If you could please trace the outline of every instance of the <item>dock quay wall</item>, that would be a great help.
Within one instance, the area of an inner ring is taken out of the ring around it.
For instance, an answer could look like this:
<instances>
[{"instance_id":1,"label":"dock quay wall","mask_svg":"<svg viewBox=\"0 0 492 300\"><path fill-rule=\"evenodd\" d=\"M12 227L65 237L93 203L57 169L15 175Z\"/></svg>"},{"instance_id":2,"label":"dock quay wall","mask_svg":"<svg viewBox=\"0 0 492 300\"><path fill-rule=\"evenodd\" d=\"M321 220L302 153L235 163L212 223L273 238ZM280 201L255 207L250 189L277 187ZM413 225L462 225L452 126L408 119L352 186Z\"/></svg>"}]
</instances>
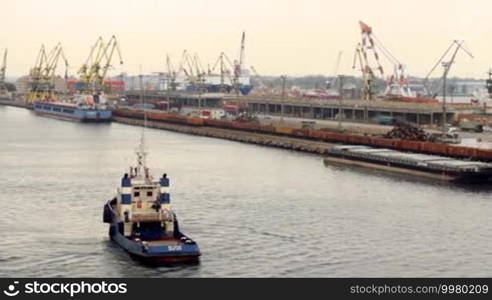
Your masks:
<instances>
[{"instance_id":1,"label":"dock quay wall","mask_svg":"<svg viewBox=\"0 0 492 300\"><path fill-rule=\"evenodd\" d=\"M342 133L302 128L297 128L231 121L195 118L178 115L168 114L164 112L149 109L146 114L150 124L159 128L172 130L177 127L162 124L172 124L188 127L180 132L228 139L287 148L295 150L306 143L316 143L316 149L313 153L325 153L332 143L363 145L374 147L386 148L409 152L422 153L445 156L485 161L492 161L492 150L451 145L440 143L414 141L395 139L389 139L373 136ZM143 110L119 108L114 110L114 117L117 122L122 118L127 119L138 119L143 120L144 116ZM282 146L273 144L285 141L287 137L289 142L297 141L292 147L288 145ZM261 141L256 141L257 136L262 136ZM220 130L226 130L227 134L222 131L219 135Z\"/></svg>"},{"instance_id":2,"label":"dock quay wall","mask_svg":"<svg viewBox=\"0 0 492 300\"><path fill-rule=\"evenodd\" d=\"M148 120L146 126L150 128L163 129L187 134L224 139L234 141L267 146L312 153L315 154L325 154L331 148L331 144L326 143L279 136L246 132L231 129L227 129L208 127L201 127L168 123L160 121L156 121ZM139 126L144 126L144 121L145 120L118 116L114 116L113 120L120 123Z\"/></svg>"}]
</instances>

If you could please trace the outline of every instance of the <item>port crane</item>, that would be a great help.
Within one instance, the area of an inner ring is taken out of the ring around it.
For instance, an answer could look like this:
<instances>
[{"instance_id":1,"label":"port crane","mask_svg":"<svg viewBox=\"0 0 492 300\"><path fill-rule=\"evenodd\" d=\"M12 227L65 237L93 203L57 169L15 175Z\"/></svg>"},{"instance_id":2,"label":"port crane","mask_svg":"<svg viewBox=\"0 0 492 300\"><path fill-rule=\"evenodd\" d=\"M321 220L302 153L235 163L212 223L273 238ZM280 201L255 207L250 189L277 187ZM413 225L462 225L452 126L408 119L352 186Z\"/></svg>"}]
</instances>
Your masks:
<instances>
[{"instance_id":1,"label":"port crane","mask_svg":"<svg viewBox=\"0 0 492 300\"><path fill-rule=\"evenodd\" d=\"M240 94L240 78L242 75L244 70L245 56L245 31L243 31L242 34L240 47L239 60L235 60L233 65L234 67L233 79L232 83L233 89L236 94Z\"/></svg>"},{"instance_id":2,"label":"port crane","mask_svg":"<svg viewBox=\"0 0 492 300\"><path fill-rule=\"evenodd\" d=\"M338 72L340 65L343 52L341 51L340 51L337 56L336 62L334 68L332 75L332 79L329 81L328 80L327 88L332 89L334 89L338 80Z\"/></svg>"},{"instance_id":3,"label":"port crane","mask_svg":"<svg viewBox=\"0 0 492 300\"><path fill-rule=\"evenodd\" d=\"M169 55L167 53L166 57L167 73L167 89L169 90L176 91L177 87L177 83L176 81L178 73L181 68L176 71L173 66Z\"/></svg>"},{"instance_id":4,"label":"port crane","mask_svg":"<svg viewBox=\"0 0 492 300\"><path fill-rule=\"evenodd\" d=\"M443 68L443 74L440 79L437 85L437 89L434 91L433 96L436 97L440 89L442 88L443 97L442 106L443 115L442 120L442 130L444 135L446 132L446 120L447 116L446 109L446 94L447 90L446 87L446 83L447 77L450 71L459 50L463 50L471 59L473 56L469 50L465 46L463 41L454 40L437 62L425 78L424 83L428 85L429 77L440 64ZM452 53L450 58L446 61L446 57L448 57L449 53Z\"/></svg>"},{"instance_id":5,"label":"port crane","mask_svg":"<svg viewBox=\"0 0 492 300\"><path fill-rule=\"evenodd\" d=\"M408 78L405 71L405 67L375 36L371 27L360 20L359 25L361 32L361 42L357 44L354 56L353 69L358 66L362 72L363 82L363 92L365 101L373 99L374 94L373 84L378 75L384 79L385 72L380 61L379 52L383 54L386 58L393 66L393 72L387 80L387 86L383 94L386 95L397 95L409 97L413 96L409 86Z\"/></svg>"},{"instance_id":6,"label":"port crane","mask_svg":"<svg viewBox=\"0 0 492 300\"><path fill-rule=\"evenodd\" d=\"M8 92L5 81L6 77L7 56L7 49L5 49L4 52L2 64L0 68L0 95L4 95L8 93Z\"/></svg>"},{"instance_id":7,"label":"port crane","mask_svg":"<svg viewBox=\"0 0 492 300\"><path fill-rule=\"evenodd\" d=\"M224 91L230 92L231 88L235 90L234 82L236 82L234 78L233 72L235 67L235 65L223 51L221 53L216 61L213 66L211 72L215 72L215 69L220 65L220 92L226 92ZM226 84L226 78L230 84Z\"/></svg>"},{"instance_id":8,"label":"port crane","mask_svg":"<svg viewBox=\"0 0 492 300\"><path fill-rule=\"evenodd\" d=\"M226 67L226 61L230 61L227 57L224 52L221 52L218 58L212 67L209 71L209 75L210 75L215 72L215 70L219 65L220 69L219 73L220 75L220 85L219 90L220 92L224 92L226 88L225 87L225 79L226 77L230 77L230 73L228 69Z\"/></svg>"},{"instance_id":9,"label":"port crane","mask_svg":"<svg viewBox=\"0 0 492 300\"><path fill-rule=\"evenodd\" d=\"M469 50L465 46L464 41L453 40L449 47L446 50L426 76L424 80L424 84L429 91L432 91L432 96L434 99L443 88L445 81L454 62L457 54L460 49L464 51L471 59L473 56ZM430 77L440 64L443 68L443 74L438 81L438 82L431 87L430 82ZM452 53L449 59L446 60L450 53Z\"/></svg>"},{"instance_id":10,"label":"port crane","mask_svg":"<svg viewBox=\"0 0 492 300\"><path fill-rule=\"evenodd\" d=\"M47 53L45 46L43 44L41 47L36 60L35 65L30 71L30 83L29 92L27 96L27 103L31 104L36 100L53 100L56 98L55 83L56 72L60 59L63 59L65 66L65 78L67 77L68 67L68 61L64 53L61 43L59 43Z\"/></svg>"},{"instance_id":11,"label":"port crane","mask_svg":"<svg viewBox=\"0 0 492 300\"><path fill-rule=\"evenodd\" d=\"M267 88L266 84L265 84L261 78L261 77L254 66L250 66L251 72L252 70L253 75L257 77L257 80L259 84L259 89L262 90L266 90Z\"/></svg>"},{"instance_id":12,"label":"port crane","mask_svg":"<svg viewBox=\"0 0 492 300\"><path fill-rule=\"evenodd\" d=\"M122 57L118 42L114 34L107 43L100 36L91 49L88 57L85 62L81 67L78 72L83 83L83 86L80 92L87 93L101 93L104 87L104 81L111 66L115 51L118 53L120 66L123 62Z\"/></svg>"},{"instance_id":13,"label":"port crane","mask_svg":"<svg viewBox=\"0 0 492 300\"><path fill-rule=\"evenodd\" d=\"M177 80L181 73L187 76L190 82L195 80L191 77L194 77L190 74L193 73L193 69L187 71L184 64L188 62L188 57L189 55L186 49L182 53L181 60L177 69L174 66L171 61L169 54L166 55L167 76L168 84L167 89L173 91L177 90L178 84Z\"/></svg>"},{"instance_id":14,"label":"port crane","mask_svg":"<svg viewBox=\"0 0 492 300\"><path fill-rule=\"evenodd\" d=\"M191 84L197 87L199 92L201 92L205 83L205 77L207 73L204 70L197 54L193 55L189 54L186 50L183 53L181 65L180 70L182 70L185 75L190 83Z\"/></svg>"}]
</instances>

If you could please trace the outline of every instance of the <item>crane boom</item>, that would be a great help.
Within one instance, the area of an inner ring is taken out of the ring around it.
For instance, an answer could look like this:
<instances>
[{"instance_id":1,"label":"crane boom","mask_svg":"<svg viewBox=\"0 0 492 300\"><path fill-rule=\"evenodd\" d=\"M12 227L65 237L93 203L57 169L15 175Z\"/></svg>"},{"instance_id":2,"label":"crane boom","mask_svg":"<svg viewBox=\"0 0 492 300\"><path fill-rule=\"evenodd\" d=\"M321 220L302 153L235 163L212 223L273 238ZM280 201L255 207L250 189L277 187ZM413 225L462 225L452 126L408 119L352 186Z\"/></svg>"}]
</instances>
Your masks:
<instances>
[{"instance_id":1,"label":"crane boom","mask_svg":"<svg viewBox=\"0 0 492 300\"><path fill-rule=\"evenodd\" d=\"M438 95L439 91L444 85L444 78L446 78L450 71L451 67L453 64L459 50L463 50L471 59L473 56L464 46L464 41L453 40L453 41L436 63L428 74L424 80L424 84L426 88L430 91L431 89L429 85L429 78L433 72L437 67L437 66L442 65L444 68L443 74L440 78L432 92L432 97L436 97ZM445 59L451 51L455 47L449 60L450 61L445 61Z\"/></svg>"},{"instance_id":2,"label":"crane boom","mask_svg":"<svg viewBox=\"0 0 492 300\"><path fill-rule=\"evenodd\" d=\"M112 59L115 51L118 53L120 66L121 64L122 66L123 62L123 61L120 49L119 44L115 36L113 35L110 40L106 46L104 50L104 54L106 61L104 65L102 73L98 78L98 82L96 82L97 86L101 87L103 86L103 82L107 75L108 71L111 66ZM108 48L109 50L109 55L108 52Z\"/></svg>"},{"instance_id":3,"label":"crane boom","mask_svg":"<svg viewBox=\"0 0 492 300\"><path fill-rule=\"evenodd\" d=\"M239 60L239 67L241 71L244 69L245 51L245 31L243 31L241 40L241 44Z\"/></svg>"},{"instance_id":4,"label":"crane boom","mask_svg":"<svg viewBox=\"0 0 492 300\"><path fill-rule=\"evenodd\" d=\"M56 70L57 70L59 60L63 58L66 67L65 76L67 75L68 69L68 61L63 51L61 43L59 43L48 52L47 53L45 46L42 45L36 59L34 67L30 71L30 83L29 92L27 96L27 100L28 104L32 104L35 100L46 100L51 101L56 98L55 85Z\"/></svg>"},{"instance_id":5,"label":"crane boom","mask_svg":"<svg viewBox=\"0 0 492 300\"><path fill-rule=\"evenodd\" d=\"M4 53L2 64L0 68L0 94L5 94L8 92L7 89L5 81L6 77L7 58L7 48L6 50L5 48Z\"/></svg>"},{"instance_id":6,"label":"crane boom","mask_svg":"<svg viewBox=\"0 0 492 300\"><path fill-rule=\"evenodd\" d=\"M106 44L100 36L96 41L96 43L92 46L88 57L85 62L81 67L78 72L82 81L85 85L81 92L90 93L98 93L103 90L104 82L109 70L112 66L113 57L115 52L117 52L120 60L120 64L123 64L123 62L119 44L114 34Z\"/></svg>"}]
</instances>

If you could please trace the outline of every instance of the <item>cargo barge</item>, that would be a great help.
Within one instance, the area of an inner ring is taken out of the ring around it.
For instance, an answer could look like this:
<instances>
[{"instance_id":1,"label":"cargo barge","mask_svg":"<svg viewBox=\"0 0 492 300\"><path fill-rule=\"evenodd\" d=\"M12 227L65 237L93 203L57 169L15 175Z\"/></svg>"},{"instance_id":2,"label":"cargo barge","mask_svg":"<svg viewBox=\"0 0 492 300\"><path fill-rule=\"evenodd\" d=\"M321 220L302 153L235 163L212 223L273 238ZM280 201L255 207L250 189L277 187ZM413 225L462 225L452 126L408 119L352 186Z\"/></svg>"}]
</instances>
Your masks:
<instances>
[{"instance_id":1,"label":"cargo barge","mask_svg":"<svg viewBox=\"0 0 492 300\"><path fill-rule=\"evenodd\" d=\"M388 171L420 176L448 181L471 182L486 182L492 180L492 163L487 163L474 161L460 160L442 156L403 152L389 149L349 145L336 145L327 151L327 155L324 159L325 166L334 163L339 163Z\"/></svg>"}]
</instances>

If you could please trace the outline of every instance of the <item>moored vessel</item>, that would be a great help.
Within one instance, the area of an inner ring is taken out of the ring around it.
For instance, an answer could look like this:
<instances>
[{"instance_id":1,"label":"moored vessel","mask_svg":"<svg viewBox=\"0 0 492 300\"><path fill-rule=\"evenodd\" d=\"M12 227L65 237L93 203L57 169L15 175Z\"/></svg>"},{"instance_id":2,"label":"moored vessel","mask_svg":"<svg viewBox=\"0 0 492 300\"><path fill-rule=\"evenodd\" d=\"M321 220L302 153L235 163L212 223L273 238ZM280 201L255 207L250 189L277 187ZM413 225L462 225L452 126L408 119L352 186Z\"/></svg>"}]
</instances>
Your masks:
<instances>
[{"instance_id":1,"label":"moored vessel","mask_svg":"<svg viewBox=\"0 0 492 300\"><path fill-rule=\"evenodd\" d=\"M77 95L74 102L67 102L39 100L33 102L33 109L37 114L50 117L83 122L109 122L112 118L112 111L107 107L105 98L101 95Z\"/></svg>"},{"instance_id":2,"label":"moored vessel","mask_svg":"<svg viewBox=\"0 0 492 300\"><path fill-rule=\"evenodd\" d=\"M331 147L324 159L324 164L328 165L332 163L337 163L374 169L399 173L436 179L440 180L462 182L489 182L492 178L492 164L488 163L466 160L461 160L443 156L404 152L382 148L374 148L365 146L345 145L339 145Z\"/></svg>"}]
</instances>

